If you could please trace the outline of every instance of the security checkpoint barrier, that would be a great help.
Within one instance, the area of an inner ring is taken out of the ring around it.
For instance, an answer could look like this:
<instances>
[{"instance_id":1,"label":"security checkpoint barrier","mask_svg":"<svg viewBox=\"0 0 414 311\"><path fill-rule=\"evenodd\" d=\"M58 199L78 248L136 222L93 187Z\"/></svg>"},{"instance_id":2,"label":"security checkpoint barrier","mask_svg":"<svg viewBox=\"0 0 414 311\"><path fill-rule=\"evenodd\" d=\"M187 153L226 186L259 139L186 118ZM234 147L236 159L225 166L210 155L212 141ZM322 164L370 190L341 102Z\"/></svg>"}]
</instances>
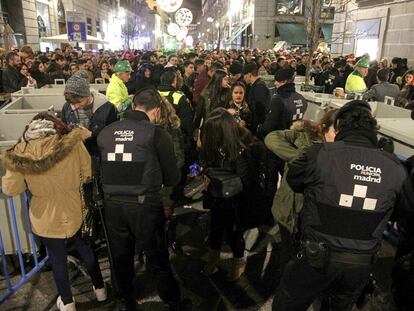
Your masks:
<instances>
[{"instance_id":1,"label":"security checkpoint barrier","mask_svg":"<svg viewBox=\"0 0 414 311\"><path fill-rule=\"evenodd\" d=\"M37 248L34 236L32 232L29 216L29 198L26 192L17 197L6 197L2 192L0 187L0 264L2 273L0 275L0 305L2 304L25 283L34 275L40 271L48 259L48 255L39 262ZM12 275L8 268L7 256L17 256L19 264L19 276ZM24 262L24 254L31 254L33 259L33 265L28 272Z\"/></svg>"}]
</instances>

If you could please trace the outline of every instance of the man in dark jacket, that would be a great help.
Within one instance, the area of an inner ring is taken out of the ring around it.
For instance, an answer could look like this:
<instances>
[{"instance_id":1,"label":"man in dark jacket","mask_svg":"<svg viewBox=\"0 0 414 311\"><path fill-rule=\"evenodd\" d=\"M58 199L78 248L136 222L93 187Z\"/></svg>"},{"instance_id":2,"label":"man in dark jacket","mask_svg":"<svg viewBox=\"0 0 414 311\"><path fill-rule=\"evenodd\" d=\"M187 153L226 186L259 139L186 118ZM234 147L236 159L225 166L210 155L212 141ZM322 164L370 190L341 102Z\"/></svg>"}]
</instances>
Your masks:
<instances>
[{"instance_id":1,"label":"man in dark jacket","mask_svg":"<svg viewBox=\"0 0 414 311\"><path fill-rule=\"evenodd\" d=\"M394 57L391 62L391 67L392 67L389 79L390 84L391 83L396 83L397 78L403 76L405 72L405 70L402 59L399 57Z\"/></svg>"},{"instance_id":2,"label":"man in dark jacket","mask_svg":"<svg viewBox=\"0 0 414 311\"><path fill-rule=\"evenodd\" d=\"M279 291L280 297L274 300L273 310L307 310L315 298L323 296L329 310L350 310L355 302L368 278L372 265L381 246L382 234L394 209L404 222L401 226L412 231L414 215L414 200L411 182L404 168L397 157L378 148L377 135L377 122L371 113L371 109L367 102L355 100L346 104L337 112L335 121L337 133L334 143L315 144L303 156L289 166L287 181L294 191L304 194L304 204L301 213L301 221L302 243L300 252L287 265L281 280Z\"/></svg>"},{"instance_id":3,"label":"man in dark jacket","mask_svg":"<svg viewBox=\"0 0 414 311\"><path fill-rule=\"evenodd\" d=\"M190 304L182 302L179 286L171 270L168 254L164 240L164 230L165 220L160 193L162 186L173 186L178 183L180 176L175 157L173 143L170 136L165 129L154 124L159 117L162 100L156 90L147 88L140 91L135 95L132 111L127 111L124 120L113 123L101 132L98 137L98 141L102 162L102 184L105 197L105 213L113 261L112 271L115 277L118 291L120 311L136 311L136 302L134 298L134 257L136 247L143 249L146 256L146 262L155 282L159 296L166 305L170 311L180 311L191 310Z\"/></svg>"},{"instance_id":4,"label":"man in dark jacket","mask_svg":"<svg viewBox=\"0 0 414 311\"><path fill-rule=\"evenodd\" d=\"M66 101L62 110L62 120L70 126L74 127L81 126L91 131L91 137L85 141L85 145L89 152L93 156L98 156L99 154L96 143L96 139L101 130L106 126L117 120L117 111L114 105L110 103L107 97L95 90L90 90L90 87L87 74L85 71L79 71L70 78L66 83L64 93Z\"/></svg>"},{"instance_id":5,"label":"man in dark jacket","mask_svg":"<svg viewBox=\"0 0 414 311\"><path fill-rule=\"evenodd\" d=\"M258 125L257 130L257 136L262 139L272 131L289 129L293 122L296 121L302 120L307 108L307 102L303 97L295 91L295 86L293 82L294 78L294 70L289 68L287 69L281 69L275 73L275 85L278 93L272 98L269 111L266 115L264 122ZM272 203L277 187L279 173L283 175L284 162L272 152L267 149L266 170L266 194L270 205Z\"/></svg>"},{"instance_id":6,"label":"man in dark jacket","mask_svg":"<svg viewBox=\"0 0 414 311\"><path fill-rule=\"evenodd\" d=\"M50 84L54 84L56 79L65 79L65 75L63 69L65 65L65 59L62 55L56 54L54 59L49 66L47 72L49 76L49 82Z\"/></svg>"},{"instance_id":7,"label":"man in dark jacket","mask_svg":"<svg viewBox=\"0 0 414 311\"><path fill-rule=\"evenodd\" d=\"M262 124L265 120L267 112L268 114L271 99L270 92L266 84L258 75L258 67L256 63L252 62L245 65L244 72L244 81L250 86L249 93L247 101L249 106L249 108L252 113L252 128L256 128L258 124Z\"/></svg>"},{"instance_id":8,"label":"man in dark jacket","mask_svg":"<svg viewBox=\"0 0 414 311\"><path fill-rule=\"evenodd\" d=\"M3 73L2 77L3 87L3 91L6 93L11 93L19 91L22 87L27 86L28 82L27 78L19 72L18 67L21 63L20 58L14 51L7 53L6 58L7 66Z\"/></svg>"}]
</instances>

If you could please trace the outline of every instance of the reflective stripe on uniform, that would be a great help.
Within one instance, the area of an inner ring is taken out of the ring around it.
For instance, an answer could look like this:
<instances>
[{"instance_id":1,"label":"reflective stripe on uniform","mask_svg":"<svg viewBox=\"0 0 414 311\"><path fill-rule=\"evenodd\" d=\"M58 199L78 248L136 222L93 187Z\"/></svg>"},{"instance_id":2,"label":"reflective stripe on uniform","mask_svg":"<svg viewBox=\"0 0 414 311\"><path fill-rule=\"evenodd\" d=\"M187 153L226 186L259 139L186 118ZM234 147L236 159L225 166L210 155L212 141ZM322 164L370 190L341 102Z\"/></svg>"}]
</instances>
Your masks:
<instances>
[{"instance_id":1,"label":"reflective stripe on uniform","mask_svg":"<svg viewBox=\"0 0 414 311\"><path fill-rule=\"evenodd\" d=\"M178 105L179 102L184 94L178 92L174 92L172 93L173 103L171 104ZM170 95L171 91L159 91L159 94L164 97L166 98Z\"/></svg>"}]
</instances>

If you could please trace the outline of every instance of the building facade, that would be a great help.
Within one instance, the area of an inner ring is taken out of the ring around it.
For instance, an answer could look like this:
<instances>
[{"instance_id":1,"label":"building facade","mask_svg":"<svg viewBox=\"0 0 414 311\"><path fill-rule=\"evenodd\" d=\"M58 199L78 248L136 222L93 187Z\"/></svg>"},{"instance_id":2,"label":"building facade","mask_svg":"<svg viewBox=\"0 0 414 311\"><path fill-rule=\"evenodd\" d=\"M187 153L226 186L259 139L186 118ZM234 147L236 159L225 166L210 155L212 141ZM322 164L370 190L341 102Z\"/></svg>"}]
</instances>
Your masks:
<instances>
[{"instance_id":1,"label":"building facade","mask_svg":"<svg viewBox=\"0 0 414 311\"><path fill-rule=\"evenodd\" d=\"M309 32L312 10L312 4L314 0L227 0L223 1L213 0L202 0L202 23L199 33L199 40L206 45L211 45L211 42L220 41L221 47L230 48L250 48L257 47L263 49L273 48L276 42L283 41L290 45L299 46L307 46L309 42ZM330 0L321 1L321 9L318 15L318 19L321 24L320 35L328 44L331 40L335 8L335 4Z\"/></svg>"},{"instance_id":2,"label":"building facade","mask_svg":"<svg viewBox=\"0 0 414 311\"><path fill-rule=\"evenodd\" d=\"M354 53L358 56L368 52L371 59L376 59L387 58L390 60L395 57L407 58L410 64L414 64L414 1L394 0L359 0L355 1L350 1L337 10L333 31L333 37L332 52L337 55L341 55Z\"/></svg>"}]
</instances>

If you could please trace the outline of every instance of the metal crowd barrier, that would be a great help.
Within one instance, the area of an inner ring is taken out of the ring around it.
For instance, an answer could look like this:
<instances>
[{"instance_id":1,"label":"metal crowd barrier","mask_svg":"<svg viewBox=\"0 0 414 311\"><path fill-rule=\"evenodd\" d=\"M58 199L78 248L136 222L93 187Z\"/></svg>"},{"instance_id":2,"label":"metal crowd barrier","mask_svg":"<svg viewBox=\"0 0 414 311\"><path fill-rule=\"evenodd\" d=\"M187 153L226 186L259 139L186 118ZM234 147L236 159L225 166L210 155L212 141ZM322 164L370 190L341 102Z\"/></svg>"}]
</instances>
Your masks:
<instances>
[{"instance_id":1,"label":"metal crowd barrier","mask_svg":"<svg viewBox=\"0 0 414 311\"><path fill-rule=\"evenodd\" d=\"M5 197L0 186L0 190L1 202L5 203L0 205L0 215L4 215L0 219L0 263L2 267L2 273L0 276L0 305L6 301L9 297L21 287L34 275L40 271L48 259L47 255L43 260L39 261L37 255L37 249L34 236L32 232L29 216L29 199L27 191L23 195L22 193L23 203L22 209L25 215L21 221L24 222L25 229L19 224L20 219L16 218L16 211L14 197ZM13 239L12 243L16 250L19 263L20 273L20 277L12 275L8 272L7 257L5 243L3 239L4 234L11 235ZM29 242L34 265L30 270L25 266L22 247L22 243L23 235L27 235ZM8 223L8 218L10 219L10 223ZM7 215L11 217L4 217ZM15 279L17 280L12 284Z\"/></svg>"}]
</instances>

